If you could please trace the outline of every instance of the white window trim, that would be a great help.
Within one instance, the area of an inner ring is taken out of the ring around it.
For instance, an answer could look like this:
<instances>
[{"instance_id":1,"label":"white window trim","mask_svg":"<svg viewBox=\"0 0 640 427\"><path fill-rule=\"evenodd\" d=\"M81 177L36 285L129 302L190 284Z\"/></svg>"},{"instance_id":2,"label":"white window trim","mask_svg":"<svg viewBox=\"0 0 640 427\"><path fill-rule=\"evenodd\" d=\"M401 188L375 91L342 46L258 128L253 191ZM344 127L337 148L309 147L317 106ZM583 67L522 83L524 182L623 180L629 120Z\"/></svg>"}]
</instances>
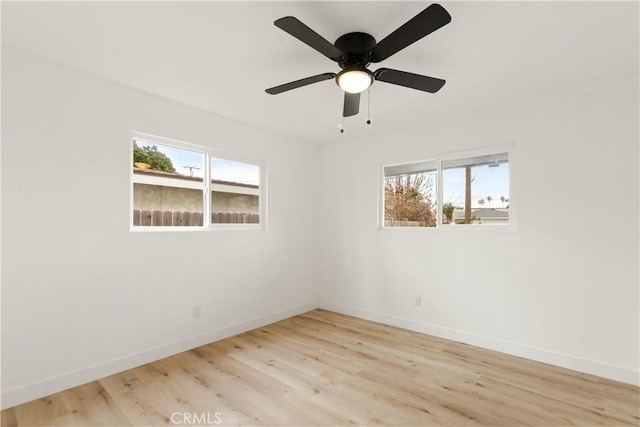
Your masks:
<instances>
[{"instance_id":1,"label":"white window trim","mask_svg":"<svg viewBox=\"0 0 640 427\"><path fill-rule=\"evenodd\" d=\"M419 230L418 232L438 232L442 230L446 232L500 232L516 230L517 205L517 190L514 186L513 170L517 168L517 159L514 141L509 143L445 153L406 160L402 160L379 164L378 216L378 230L384 231L407 232ZM508 153L509 163L509 224L466 224L462 226L443 224L442 205L443 190L442 165L443 161L503 153ZM437 161L437 180L436 193L438 214L436 227L384 227L385 218L384 214L385 192L385 167L414 163Z\"/></svg>"},{"instance_id":2,"label":"white window trim","mask_svg":"<svg viewBox=\"0 0 640 427\"><path fill-rule=\"evenodd\" d=\"M139 139L147 142L176 147L203 153L204 171L203 184L195 186L188 182L183 183L185 188L193 188L203 191L203 226L133 226L133 219L134 204L133 189L133 183L144 183L144 178L134 176L133 167L130 167L130 176L129 191L130 195L129 206L129 227L131 232L178 232L187 231L192 232L215 231L234 231L267 230L267 172L266 161L253 159L249 156L240 155L205 146L136 131L131 131L129 148L130 158L129 165L133 165L133 142ZM255 165L260 168L260 180L259 189L245 193L254 195L256 191L259 196L259 206L260 224L225 224L211 223L211 207L209 202L212 186L210 176L210 166L211 158L216 158Z\"/></svg>"}]
</instances>

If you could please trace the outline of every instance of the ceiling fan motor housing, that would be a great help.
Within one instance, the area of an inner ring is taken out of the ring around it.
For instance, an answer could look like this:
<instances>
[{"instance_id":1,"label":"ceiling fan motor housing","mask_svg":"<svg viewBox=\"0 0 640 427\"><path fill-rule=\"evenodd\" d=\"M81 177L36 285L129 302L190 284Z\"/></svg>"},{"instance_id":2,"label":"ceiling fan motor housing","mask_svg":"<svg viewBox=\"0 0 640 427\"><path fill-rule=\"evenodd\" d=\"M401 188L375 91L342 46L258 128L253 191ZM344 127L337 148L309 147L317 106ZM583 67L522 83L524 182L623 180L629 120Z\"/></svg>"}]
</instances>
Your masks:
<instances>
[{"instance_id":1,"label":"ceiling fan motor housing","mask_svg":"<svg viewBox=\"0 0 640 427\"><path fill-rule=\"evenodd\" d=\"M334 46L342 52L344 53L344 57L339 59L338 62L339 66L343 69L356 68L364 68L369 65L371 61L370 54L372 49L376 44L375 38L369 34L360 32L353 32L342 35L335 41Z\"/></svg>"}]
</instances>

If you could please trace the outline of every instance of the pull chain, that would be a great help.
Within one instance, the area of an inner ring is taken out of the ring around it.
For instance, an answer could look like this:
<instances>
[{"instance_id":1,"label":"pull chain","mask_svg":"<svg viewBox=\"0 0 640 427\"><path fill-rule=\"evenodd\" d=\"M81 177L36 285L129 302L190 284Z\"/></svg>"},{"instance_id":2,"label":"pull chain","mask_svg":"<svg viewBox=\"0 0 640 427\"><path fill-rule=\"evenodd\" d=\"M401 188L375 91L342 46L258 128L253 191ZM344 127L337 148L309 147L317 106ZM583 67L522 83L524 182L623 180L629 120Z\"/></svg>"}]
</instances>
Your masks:
<instances>
[{"instance_id":1,"label":"pull chain","mask_svg":"<svg viewBox=\"0 0 640 427\"><path fill-rule=\"evenodd\" d=\"M370 89L367 89L367 122L366 120L367 125L369 125L371 124L370 115Z\"/></svg>"}]
</instances>

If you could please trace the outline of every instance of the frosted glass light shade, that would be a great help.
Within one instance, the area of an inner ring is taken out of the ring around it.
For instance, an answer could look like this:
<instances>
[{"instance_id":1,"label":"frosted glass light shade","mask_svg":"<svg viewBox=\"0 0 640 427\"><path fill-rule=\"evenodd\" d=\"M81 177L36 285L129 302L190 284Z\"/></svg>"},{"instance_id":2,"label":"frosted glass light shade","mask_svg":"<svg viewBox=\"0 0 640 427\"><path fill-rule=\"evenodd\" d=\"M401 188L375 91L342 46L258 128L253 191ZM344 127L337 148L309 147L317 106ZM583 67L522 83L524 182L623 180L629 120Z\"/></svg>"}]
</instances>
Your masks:
<instances>
[{"instance_id":1,"label":"frosted glass light shade","mask_svg":"<svg viewBox=\"0 0 640 427\"><path fill-rule=\"evenodd\" d=\"M345 91L351 93L359 93L364 91L372 84L373 80L371 73L366 70L345 70L337 75L337 84Z\"/></svg>"}]
</instances>

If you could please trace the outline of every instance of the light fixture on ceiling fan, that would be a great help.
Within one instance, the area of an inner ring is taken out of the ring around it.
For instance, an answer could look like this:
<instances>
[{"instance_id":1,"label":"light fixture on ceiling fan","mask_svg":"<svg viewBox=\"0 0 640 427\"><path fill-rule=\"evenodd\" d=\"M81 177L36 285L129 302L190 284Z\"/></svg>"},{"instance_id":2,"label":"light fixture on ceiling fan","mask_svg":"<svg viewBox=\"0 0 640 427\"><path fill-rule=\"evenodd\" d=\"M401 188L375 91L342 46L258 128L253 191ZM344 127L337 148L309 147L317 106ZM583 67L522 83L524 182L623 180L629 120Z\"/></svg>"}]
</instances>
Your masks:
<instances>
[{"instance_id":1,"label":"light fixture on ceiling fan","mask_svg":"<svg viewBox=\"0 0 640 427\"><path fill-rule=\"evenodd\" d=\"M361 93L370 87L373 82L373 74L365 68L354 68L350 69L345 69L336 75L336 83L346 92L353 94Z\"/></svg>"}]
</instances>

